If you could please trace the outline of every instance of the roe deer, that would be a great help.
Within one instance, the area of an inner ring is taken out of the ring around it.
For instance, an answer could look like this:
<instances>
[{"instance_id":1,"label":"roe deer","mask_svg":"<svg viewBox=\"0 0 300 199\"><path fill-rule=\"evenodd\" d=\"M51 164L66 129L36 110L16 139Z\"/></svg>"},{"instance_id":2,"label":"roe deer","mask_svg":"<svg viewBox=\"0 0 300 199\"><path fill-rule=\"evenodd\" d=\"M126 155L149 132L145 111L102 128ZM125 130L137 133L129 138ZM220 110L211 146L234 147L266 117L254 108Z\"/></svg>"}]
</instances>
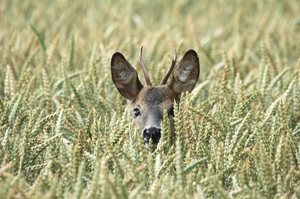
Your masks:
<instances>
[{"instance_id":1,"label":"roe deer","mask_svg":"<svg viewBox=\"0 0 300 199\"><path fill-rule=\"evenodd\" d=\"M138 73L122 54L118 52L114 53L111 59L111 70L112 80L117 89L122 96L130 101L132 106L132 113L134 121L138 128L142 130L142 135L145 148L149 147L150 139L152 142L152 149L155 150L160 139L161 135L161 122L163 118L163 112L167 109L171 132L171 137L174 139L175 134L173 105L175 100L178 103L183 92L188 92L192 91L198 81L200 68L198 54L193 50L187 51L175 69L176 59L176 51L170 67L161 80L159 86L152 86L147 69L143 61L142 46L140 53L140 62L144 74L146 85L143 86L138 77ZM167 84L168 79L172 72L173 72L171 81Z\"/></svg>"}]
</instances>

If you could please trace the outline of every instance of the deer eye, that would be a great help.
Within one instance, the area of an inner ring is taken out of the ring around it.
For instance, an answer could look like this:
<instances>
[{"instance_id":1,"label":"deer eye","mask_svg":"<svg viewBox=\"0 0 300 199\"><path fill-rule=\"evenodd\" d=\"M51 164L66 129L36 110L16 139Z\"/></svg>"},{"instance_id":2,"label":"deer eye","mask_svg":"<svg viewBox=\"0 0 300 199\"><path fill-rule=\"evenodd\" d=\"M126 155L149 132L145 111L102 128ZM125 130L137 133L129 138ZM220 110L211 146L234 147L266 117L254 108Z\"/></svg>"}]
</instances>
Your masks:
<instances>
[{"instance_id":1,"label":"deer eye","mask_svg":"<svg viewBox=\"0 0 300 199\"><path fill-rule=\"evenodd\" d=\"M141 115L140 109L139 108L135 108L134 107L133 112L134 117L139 117L137 116Z\"/></svg>"},{"instance_id":2,"label":"deer eye","mask_svg":"<svg viewBox=\"0 0 300 199\"><path fill-rule=\"evenodd\" d=\"M168 111L168 115L174 117L174 108L172 106Z\"/></svg>"}]
</instances>

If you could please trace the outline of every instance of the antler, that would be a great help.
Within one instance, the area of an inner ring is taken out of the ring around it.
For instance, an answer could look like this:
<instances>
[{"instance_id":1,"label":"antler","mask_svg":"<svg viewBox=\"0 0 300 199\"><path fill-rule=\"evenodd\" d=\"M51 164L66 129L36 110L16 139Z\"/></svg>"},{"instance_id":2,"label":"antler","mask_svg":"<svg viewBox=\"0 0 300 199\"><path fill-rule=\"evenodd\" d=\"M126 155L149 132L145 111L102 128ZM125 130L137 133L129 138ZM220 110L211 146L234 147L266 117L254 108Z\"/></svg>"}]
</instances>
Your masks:
<instances>
[{"instance_id":1,"label":"antler","mask_svg":"<svg viewBox=\"0 0 300 199\"><path fill-rule=\"evenodd\" d=\"M163 85L167 83L168 79L172 72L174 68L176 63L177 57L176 48L174 51L174 57L173 57L171 65L167 71L164 75L161 81L160 80L160 85Z\"/></svg>"},{"instance_id":2,"label":"antler","mask_svg":"<svg viewBox=\"0 0 300 199\"><path fill-rule=\"evenodd\" d=\"M152 84L150 80L149 75L147 68L144 63L143 58L143 53L142 55L143 47L142 45L140 52L140 64L141 64L145 79L146 83L146 85L151 86L152 86Z\"/></svg>"}]
</instances>

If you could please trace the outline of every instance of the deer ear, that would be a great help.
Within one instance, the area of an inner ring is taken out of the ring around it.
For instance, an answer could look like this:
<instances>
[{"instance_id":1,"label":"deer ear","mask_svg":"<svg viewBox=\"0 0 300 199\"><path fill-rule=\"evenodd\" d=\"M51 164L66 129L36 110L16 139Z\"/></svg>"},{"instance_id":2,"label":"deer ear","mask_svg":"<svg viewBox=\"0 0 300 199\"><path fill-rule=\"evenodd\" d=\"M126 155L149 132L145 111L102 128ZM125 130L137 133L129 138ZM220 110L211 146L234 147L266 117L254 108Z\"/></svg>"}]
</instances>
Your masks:
<instances>
[{"instance_id":1,"label":"deer ear","mask_svg":"<svg viewBox=\"0 0 300 199\"><path fill-rule=\"evenodd\" d=\"M111 59L111 70L112 80L119 92L123 97L130 100L134 100L135 98L143 87L138 77L138 76L137 72L125 58L121 53L117 52L115 53L114 53Z\"/></svg>"},{"instance_id":2,"label":"deer ear","mask_svg":"<svg viewBox=\"0 0 300 199\"><path fill-rule=\"evenodd\" d=\"M197 54L194 50L190 50L186 52L184 56L181 60L178 65L175 69L173 73L172 79L169 85L175 92L179 97L182 92L188 92L192 91L198 81L200 69L199 59Z\"/></svg>"}]
</instances>

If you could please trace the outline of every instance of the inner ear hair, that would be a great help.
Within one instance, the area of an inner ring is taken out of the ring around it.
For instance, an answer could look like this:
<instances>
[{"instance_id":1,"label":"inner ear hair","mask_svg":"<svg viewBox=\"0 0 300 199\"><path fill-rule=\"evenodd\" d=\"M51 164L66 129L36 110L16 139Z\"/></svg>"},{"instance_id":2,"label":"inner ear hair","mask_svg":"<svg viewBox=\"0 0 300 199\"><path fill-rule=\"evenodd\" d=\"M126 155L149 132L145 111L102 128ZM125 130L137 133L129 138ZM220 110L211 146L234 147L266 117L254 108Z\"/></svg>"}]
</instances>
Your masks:
<instances>
[{"instance_id":1,"label":"inner ear hair","mask_svg":"<svg viewBox=\"0 0 300 199\"><path fill-rule=\"evenodd\" d=\"M179 97L181 93L186 92L191 92L194 88L197 82L199 77L200 67L199 59L197 54L194 50L190 50L185 53L185 54L173 72L172 80L171 81L170 86L175 92Z\"/></svg>"},{"instance_id":2,"label":"inner ear hair","mask_svg":"<svg viewBox=\"0 0 300 199\"><path fill-rule=\"evenodd\" d=\"M137 72L125 58L121 53L117 52L112 56L111 63L111 70L112 80L119 92L123 97L130 100L134 100L135 98L143 87L138 77L138 76Z\"/></svg>"}]
</instances>

